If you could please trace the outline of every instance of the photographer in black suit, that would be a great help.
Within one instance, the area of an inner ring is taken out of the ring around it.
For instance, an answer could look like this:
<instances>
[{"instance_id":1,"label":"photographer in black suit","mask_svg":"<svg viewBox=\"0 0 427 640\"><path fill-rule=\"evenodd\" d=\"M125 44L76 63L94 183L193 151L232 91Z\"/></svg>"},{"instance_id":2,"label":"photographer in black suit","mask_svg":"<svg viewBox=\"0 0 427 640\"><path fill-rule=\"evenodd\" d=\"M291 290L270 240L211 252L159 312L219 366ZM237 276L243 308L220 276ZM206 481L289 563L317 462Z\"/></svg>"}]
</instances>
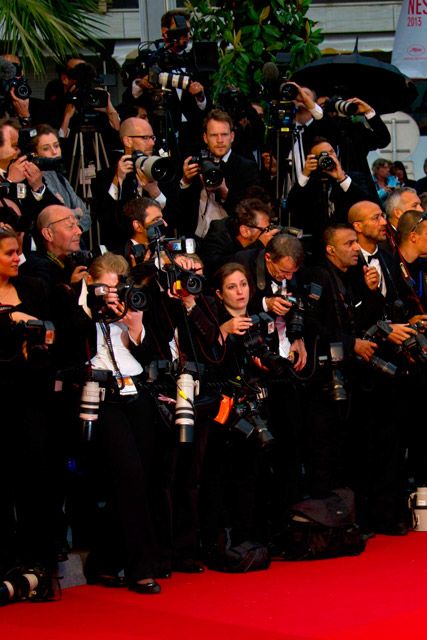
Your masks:
<instances>
[{"instance_id":1,"label":"photographer in black suit","mask_svg":"<svg viewBox=\"0 0 427 640\"><path fill-rule=\"evenodd\" d=\"M405 504L405 483L404 474L407 437L405 428L406 406L404 388L409 393L414 383L412 376L410 383L407 377L391 376L372 366L358 370L357 395L352 409L351 453L354 486L359 502L360 514L373 531L390 535L405 535L407 528L403 516ZM350 207L349 220L356 232L360 249L358 262L353 273L353 289L362 300L368 296L369 301L363 329L368 329L380 320L387 320L390 332L386 342L382 343L376 355L387 361L396 361L396 352L394 345L400 345L416 333L406 324L401 324L408 314L402 304L398 273L392 257L379 246L386 236L386 219L379 205L373 202L362 201ZM366 413L366 406L373 393L376 401L370 403L370 411ZM362 456L366 464L360 466Z\"/></svg>"},{"instance_id":2,"label":"photographer in black suit","mask_svg":"<svg viewBox=\"0 0 427 640\"><path fill-rule=\"evenodd\" d=\"M206 235L211 221L234 215L235 207L240 200L244 198L246 189L255 184L260 184L260 176L255 163L234 153L231 148L234 139L233 124L231 117L225 112L215 109L210 112L204 121L204 141L207 146L209 156L212 163L217 163L217 168L222 172L223 180L211 185L203 169L203 162L196 161L191 156L186 158L183 165L183 172L178 199L179 205L179 214L177 218L177 224L178 230L186 235L202 238Z\"/></svg>"},{"instance_id":3,"label":"photographer in black suit","mask_svg":"<svg viewBox=\"0 0 427 640\"><path fill-rule=\"evenodd\" d=\"M303 171L289 193L287 204L287 208L290 215L292 225L303 228L305 233L313 235L311 247L314 256L318 258L319 246L323 231L330 223L347 221L348 208L357 201L370 199L368 195L345 172L332 145L324 138L319 137L314 140L306 159Z\"/></svg>"}]
</instances>

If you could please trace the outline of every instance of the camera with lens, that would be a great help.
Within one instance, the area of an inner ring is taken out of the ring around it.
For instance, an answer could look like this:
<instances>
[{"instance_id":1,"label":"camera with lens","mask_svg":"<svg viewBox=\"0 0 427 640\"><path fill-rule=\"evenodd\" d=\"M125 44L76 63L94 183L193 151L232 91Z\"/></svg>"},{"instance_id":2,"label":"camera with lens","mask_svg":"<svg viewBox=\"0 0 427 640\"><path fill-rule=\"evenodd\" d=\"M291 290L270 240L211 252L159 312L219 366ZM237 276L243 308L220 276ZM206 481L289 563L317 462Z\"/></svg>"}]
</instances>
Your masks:
<instances>
[{"instance_id":1,"label":"camera with lens","mask_svg":"<svg viewBox=\"0 0 427 640\"><path fill-rule=\"evenodd\" d=\"M170 71L163 71L158 64L157 64L150 67L148 71L148 81L154 86L160 85L163 90L168 89L178 89L187 90L191 82L191 76L188 74L178 73Z\"/></svg>"},{"instance_id":2,"label":"camera with lens","mask_svg":"<svg viewBox=\"0 0 427 640\"><path fill-rule=\"evenodd\" d=\"M147 294L144 286L138 286L131 276L123 279L118 283L116 288L119 301L124 307L124 316L129 309L133 311L141 311L147 307ZM87 303L89 307L96 316L108 323L116 321L120 319L108 305L106 301L106 297L110 291L110 286L101 283L87 285L88 292L87 299Z\"/></svg>"},{"instance_id":3,"label":"camera with lens","mask_svg":"<svg viewBox=\"0 0 427 640\"><path fill-rule=\"evenodd\" d=\"M27 321L20 321L14 324L14 333L20 342L25 344L25 348L26 358L29 363L34 366L44 365L47 361L47 354L48 348L55 342L55 328L52 322L36 319L32 319Z\"/></svg>"},{"instance_id":4,"label":"camera with lens","mask_svg":"<svg viewBox=\"0 0 427 640\"><path fill-rule=\"evenodd\" d=\"M224 178L223 172L221 170L218 163L215 163L207 150L202 150L200 153L191 157L188 164L198 164L200 168L200 172L202 176L205 186L211 189L215 189L220 186Z\"/></svg>"},{"instance_id":5,"label":"camera with lens","mask_svg":"<svg viewBox=\"0 0 427 640\"><path fill-rule=\"evenodd\" d=\"M343 370L344 356L344 351L343 342L330 342L328 345L328 352L324 355L318 357L318 365L320 369L325 368L328 370L329 381L324 385L324 390L328 392L332 400L338 402L346 401L348 398L346 388L346 377Z\"/></svg>"},{"instance_id":6,"label":"camera with lens","mask_svg":"<svg viewBox=\"0 0 427 640\"><path fill-rule=\"evenodd\" d=\"M59 595L55 593L52 582L52 576L47 570L40 566L29 567L19 566L13 568L3 575L0 584L0 606L19 601L44 602L59 599Z\"/></svg>"},{"instance_id":7,"label":"camera with lens","mask_svg":"<svg viewBox=\"0 0 427 640\"><path fill-rule=\"evenodd\" d=\"M385 341L392 331L392 329L386 321L379 321L370 327L365 333L362 338L363 340L367 340L379 345ZM370 359L368 364L373 368L380 372L390 376L396 375L397 370L397 366L390 362L388 362L377 356L373 355Z\"/></svg>"},{"instance_id":8,"label":"camera with lens","mask_svg":"<svg viewBox=\"0 0 427 640\"><path fill-rule=\"evenodd\" d=\"M106 249L105 245L100 245L95 247L91 250L81 250L73 252L68 255L66 259L67 266L72 270L79 266L84 266L89 268L92 263L94 259L106 253Z\"/></svg>"},{"instance_id":9,"label":"camera with lens","mask_svg":"<svg viewBox=\"0 0 427 640\"><path fill-rule=\"evenodd\" d=\"M275 326L274 319L264 311L256 315L251 315L252 326L248 329L243 337L243 344L245 349L250 356L258 358L263 366L264 366L274 375L281 377L286 374L296 361L295 359L284 358L271 350L270 344L275 331Z\"/></svg>"},{"instance_id":10,"label":"camera with lens","mask_svg":"<svg viewBox=\"0 0 427 640\"><path fill-rule=\"evenodd\" d=\"M26 198L27 192L27 188L25 183L15 183L5 180L0 182L0 198L9 198L13 200L21 200ZM3 216L0 211L0 217L4 223ZM16 217L16 212L13 212L15 215ZM11 225L14 229L16 228L12 225Z\"/></svg>"},{"instance_id":11,"label":"camera with lens","mask_svg":"<svg viewBox=\"0 0 427 640\"><path fill-rule=\"evenodd\" d=\"M350 100L345 100L339 97L333 97L327 100L326 100L323 106L323 109L326 113L331 114L335 113L344 116L351 116L355 115L358 111L358 105Z\"/></svg>"},{"instance_id":12,"label":"camera with lens","mask_svg":"<svg viewBox=\"0 0 427 640\"><path fill-rule=\"evenodd\" d=\"M146 290L144 286L138 286L135 282L132 277L127 277L126 279L118 283L117 288L117 293L120 301L124 306L126 310L130 309L132 311L141 311L145 309L148 303Z\"/></svg>"},{"instance_id":13,"label":"camera with lens","mask_svg":"<svg viewBox=\"0 0 427 640\"><path fill-rule=\"evenodd\" d=\"M0 57L0 93L3 98L10 101L10 93L13 88L16 97L22 100L26 100L31 96L32 92L27 80L22 74L22 68L19 64L10 62Z\"/></svg>"},{"instance_id":14,"label":"camera with lens","mask_svg":"<svg viewBox=\"0 0 427 640\"><path fill-rule=\"evenodd\" d=\"M62 168L62 157L42 157L35 155L29 152L26 156L27 161L31 162L35 165L42 171L60 171Z\"/></svg>"},{"instance_id":15,"label":"camera with lens","mask_svg":"<svg viewBox=\"0 0 427 640\"><path fill-rule=\"evenodd\" d=\"M82 430L83 440L87 442L93 441L94 437L94 426L98 419L100 402L105 399L106 388L114 388L114 383L112 371L100 369L91 369L89 374L83 385L80 400L79 418L82 422Z\"/></svg>"},{"instance_id":16,"label":"camera with lens","mask_svg":"<svg viewBox=\"0 0 427 640\"><path fill-rule=\"evenodd\" d=\"M96 76L96 72L93 66L88 63L80 63L73 68L67 71L68 76L76 81L74 90L68 93L66 97L67 102L72 104L80 111L90 111L97 108L105 108L108 104L108 93L103 89L94 85L99 84Z\"/></svg>"},{"instance_id":17,"label":"camera with lens","mask_svg":"<svg viewBox=\"0 0 427 640\"><path fill-rule=\"evenodd\" d=\"M421 322L419 322L408 326L416 331L416 334L412 335L403 342L399 349L404 356L408 359L410 363L415 363L423 365L427 364L427 339L424 334L425 328Z\"/></svg>"},{"instance_id":18,"label":"camera with lens","mask_svg":"<svg viewBox=\"0 0 427 640\"><path fill-rule=\"evenodd\" d=\"M170 157L152 156L148 156L140 151L134 151L132 154L132 159L135 171L139 170L142 171L147 179L157 181L166 181L171 179L173 175L173 166Z\"/></svg>"},{"instance_id":19,"label":"camera with lens","mask_svg":"<svg viewBox=\"0 0 427 640\"><path fill-rule=\"evenodd\" d=\"M316 158L318 162L318 166L319 170L324 171L331 171L336 168L336 164L334 160L327 151L322 151Z\"/></svg>"},{"instance_id":20,"label":"camera with lens","mask_svg":"<svg viewBox=\"0 0 427 640\"><path fill-rule=\"evenodd\" d=\"M234 122L238 122L242 119L251 115L251 105L247 97L237 88L230 88L221 92L219 96L219 103L224 111L225 111L230 115Z\"/></svg>"},{"instance_id":21,"label":"camera with lens","mask_svg":"<svg viewBox=\"0 0 427 640\"><path fill-rule=\"evenodd\" d=\"M280 87L280 93L283 100L288 101L292 101L296 99L298 95L299 91L298 87L294 84L289 82L284 82Z\"/></svg>"},{"instance_id":22,"label":"camera with lens","mask_svg":"<svg viewBox=\"0 0 427 640\"><path fill-rule=\"evenodd\" d=\"M291 308L286 315L286 321L287 333L291 341L302 338L304 331L305 309L304 303L301 297L297 297L289 294L285 295L279 295L280 298L292 304Z\"/></svg>"},{"instance_id":23,"label":"camera with lens","mask_svg":"<svg viewBox=\"0 0 427 640\"><path fill-rule=\"evenodd\" d=\"M176 263L164 265L162 271L166 273L167 287L171 293L182 292L183 294L198 295L203 291L205 281L204 277L196 273L192 270L185 269Z\"/></svg>"},{"instance_id":24,"label":"camera with lens","mask_svg":"<svg viewBox=\"0 0 427 640\"><path fill-rule=\"evenodd\" d=\"M274 437L269 430L267 421L261 415L262 405L258 399L245 397L234 404L234 414L235 419L231 424L231 431L239 432L247 438L255 438L261 449L270 449L274 443Z\"/></svg>"}]
</instances>

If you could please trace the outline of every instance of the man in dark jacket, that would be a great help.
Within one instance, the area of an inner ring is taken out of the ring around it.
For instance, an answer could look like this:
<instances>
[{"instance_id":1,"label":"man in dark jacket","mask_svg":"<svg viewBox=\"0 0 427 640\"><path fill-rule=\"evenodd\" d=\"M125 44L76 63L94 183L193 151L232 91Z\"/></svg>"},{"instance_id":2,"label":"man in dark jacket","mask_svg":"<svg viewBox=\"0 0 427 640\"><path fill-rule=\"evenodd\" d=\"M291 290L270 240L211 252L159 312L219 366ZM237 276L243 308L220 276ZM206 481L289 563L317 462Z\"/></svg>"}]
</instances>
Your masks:
<instances>
[{"instance_id":1,"label":"man in dark jacket","mask_svg":"<svg viewBox=\"0 0 427 640\"><path fill-rule=\"evenodd\" d=\"M201 239L205 236L212 220L219 220L229 216L233 217L237 203L245 197L246 189L255 184L261 184L258 169L255 163L234 153L231 149L234 138L232 118L225 112L215 109L208 114L204 124L204 138L211 160L222 173L222 179L212 183L203 167L203 162L194 162L192 157L186 157L183 166L183 172L178 199L179 205L179 214L177 222L178 230L187 235L195 235Z\"/></svg>"}]
</instances>

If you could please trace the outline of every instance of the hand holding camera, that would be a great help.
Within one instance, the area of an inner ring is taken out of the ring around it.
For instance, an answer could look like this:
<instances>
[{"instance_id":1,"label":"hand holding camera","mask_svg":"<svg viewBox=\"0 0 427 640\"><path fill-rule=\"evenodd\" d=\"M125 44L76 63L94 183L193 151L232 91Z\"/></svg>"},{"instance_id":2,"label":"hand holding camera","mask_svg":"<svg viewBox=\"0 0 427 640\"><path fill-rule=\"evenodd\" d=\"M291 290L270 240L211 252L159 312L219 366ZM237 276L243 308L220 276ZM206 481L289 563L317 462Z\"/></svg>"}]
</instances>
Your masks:
<instances>
[{"instance_id":1,"label":"hand holding camera","mask_svg":"<svg viewBox=\"0 0 427 640\"><path fill-rule=\"evenodd\" d=\"M128 174L134 171L133 161L131 155L124 154L119 160L117 164L116 171L116 176L119 184L123 184L122 183Z\"/></svg>"},{"instance_id":2,"label":"hand holding camera","mask_svg":"<svg viewBox=\"0 0 427 640\"><path fill-rule=\"evenodd\" d=\"M283 316L287 314L291 309L294 303L283 296L273 296L266 299L266 303L268 311L275 313L276 315Z\"/></svg>"}]
</instances>

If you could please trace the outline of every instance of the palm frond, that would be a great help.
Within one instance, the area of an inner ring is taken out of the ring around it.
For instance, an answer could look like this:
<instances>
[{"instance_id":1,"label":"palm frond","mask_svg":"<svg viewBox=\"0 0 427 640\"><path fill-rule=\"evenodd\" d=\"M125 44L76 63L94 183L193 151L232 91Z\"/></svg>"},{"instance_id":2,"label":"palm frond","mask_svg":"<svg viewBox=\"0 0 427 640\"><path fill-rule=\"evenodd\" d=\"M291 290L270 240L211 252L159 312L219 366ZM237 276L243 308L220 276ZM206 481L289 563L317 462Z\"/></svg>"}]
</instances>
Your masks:
<instances>
[{"instance_id":1,"label":"palm frond","mask_svg":"<svg viewBox=\"0 0 427 640\"><path fill-rule=\"evenodd\" d=\"M63 60L66 56L75 52L84 44L98 43L96 34L101 35L101 23L96 13L98 5L97 0L80 0L71 2L67 0L0 0L0 30L6 51L13 54L22 55L33 68L36 73L42 73L45 66L45 56L50 55L58 62Z\"/></svg>"}]
</instances>

